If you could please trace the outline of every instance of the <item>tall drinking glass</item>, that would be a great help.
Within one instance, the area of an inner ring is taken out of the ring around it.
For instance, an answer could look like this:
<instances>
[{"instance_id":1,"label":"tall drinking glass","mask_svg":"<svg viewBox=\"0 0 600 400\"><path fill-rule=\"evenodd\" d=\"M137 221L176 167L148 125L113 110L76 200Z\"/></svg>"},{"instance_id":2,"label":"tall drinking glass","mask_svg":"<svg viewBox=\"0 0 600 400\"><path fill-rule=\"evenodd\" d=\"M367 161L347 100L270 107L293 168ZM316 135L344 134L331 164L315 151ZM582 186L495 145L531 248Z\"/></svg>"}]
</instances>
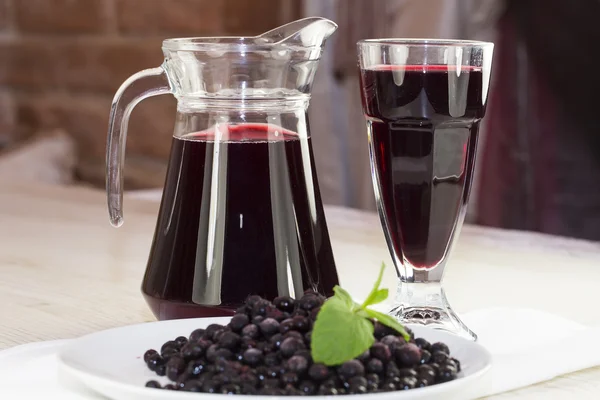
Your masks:
<instances>
[{"instance_id":1,"label":"tall drinking glass","mask_svg":"<svg viewBox=\"0 0 600 400\"><path fill-rule=\"evenodd\" d=\"M442 287L442 281L448 256L458 236L464 220L474 169L479 125L485 113L491 70L493 43L469 41L382 39L359 41L358 46L362 103L367 123L372 175L377 204L387 243L399 277L399 283L396 303L391 313L403 323L425 325L450 331L476 341L476 336L460 319L449 305Z\"/></svg>"}]
</instances>

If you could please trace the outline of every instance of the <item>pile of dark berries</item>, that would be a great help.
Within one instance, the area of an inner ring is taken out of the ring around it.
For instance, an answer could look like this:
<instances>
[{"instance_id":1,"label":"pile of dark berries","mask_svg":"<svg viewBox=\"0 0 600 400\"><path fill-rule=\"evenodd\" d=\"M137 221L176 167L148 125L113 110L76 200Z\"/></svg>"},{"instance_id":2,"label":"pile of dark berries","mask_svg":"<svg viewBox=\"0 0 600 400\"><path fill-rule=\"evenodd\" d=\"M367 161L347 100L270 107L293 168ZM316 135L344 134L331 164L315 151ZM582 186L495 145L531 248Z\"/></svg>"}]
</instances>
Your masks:
<instances>
[{"instance_id":1,"label":"pile of dark berries","mask_svg":"<svg viewBox=\"0 0 600 400\"><path fill-rule=\"evenodd\" d=\"M164 386L153 380L146 383L146 387L194 392L256 395L337 395L395 391L424 387L453 380L461 370L459 361L451 357L448 347L442 343L431 344L422 338L413 338L409 343L394 330L376 322L374 330L376 341L371 348L355 359L334 367L313 363L310 350L312 326L325 299L318 294L308 293L298 300L287 297L278 297L271 303L258 296L250 296L244 306L240 307L226 326L215 324L193 331L188 338L182 336L163 344L160 351L149 350L143 355L146 366L160 376L167 376L172 382Z\"/></svg>"}]
</instances>

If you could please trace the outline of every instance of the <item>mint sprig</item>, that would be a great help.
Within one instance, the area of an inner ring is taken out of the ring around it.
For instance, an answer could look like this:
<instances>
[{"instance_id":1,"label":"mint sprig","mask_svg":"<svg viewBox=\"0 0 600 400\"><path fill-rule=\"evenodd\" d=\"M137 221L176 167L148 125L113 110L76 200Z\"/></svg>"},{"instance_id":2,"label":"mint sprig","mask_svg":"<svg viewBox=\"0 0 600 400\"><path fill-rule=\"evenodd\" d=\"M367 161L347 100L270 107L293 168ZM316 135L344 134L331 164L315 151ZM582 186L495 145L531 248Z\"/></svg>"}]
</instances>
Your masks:
<instances>
[{"instance_id":1,"label":"mint sprig","mask_svg":"<svg viewBox=\"0 0 600 400\"><path fill-rule=\"evenodd\" d=\"M393 317L369 308L371 306L382 302L388 297L389 292L387 288L379 289L385 267L383 262L378 277L371 292L362 304L356 303L348 292L339 286L334 287L334 296L328 299L321 308L314 325L311 337L311 351L312 357L315 362L331 366L340 364L358 356L371 347L375 340L374 335L374 326L370 319L375 319L382 324L394 329L408 341L410 337L402 325Z\"/></svg>"}]
</instances>

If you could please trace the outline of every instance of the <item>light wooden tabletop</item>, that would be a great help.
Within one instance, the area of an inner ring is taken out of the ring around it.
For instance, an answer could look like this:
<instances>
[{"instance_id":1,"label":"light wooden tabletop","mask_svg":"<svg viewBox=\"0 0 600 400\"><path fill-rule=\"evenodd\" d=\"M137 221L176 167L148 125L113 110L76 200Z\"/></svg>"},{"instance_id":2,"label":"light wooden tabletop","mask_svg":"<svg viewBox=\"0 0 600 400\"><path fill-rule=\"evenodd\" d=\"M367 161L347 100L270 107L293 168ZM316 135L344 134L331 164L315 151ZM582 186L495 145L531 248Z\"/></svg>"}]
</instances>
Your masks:
<instances>
[{"instance_id":1,"label":"light wooden tabletop","mask_svg":"<svg viewBox=\"0 0 600 400\"><path fill-rule=\"evenodd\" d=\"M118 230L109 226L103 191L89 189L31 186L3 183L0 192L0 350L27 342L77 337L97 330L154 320L142 298L139 288L152 238L158 206L158 202L125 198L125 225ZM600 244L543 235L466 226L452 255L445 281L446 292L452 305L460 312L486 307L503 306L530 307L549 311L588 325L600 325L600 313L598 287L600 280ZM373 276L382 260L392 266L377 215L341 208L329 207L326 213L342 285L360 297L370 290L361 284L367 274ZM544 383L492 397L496 399L526 399L600 398L600 367L572 374ZM384 278L389 288L395 285L395 271L389 267Z\"/></svg>"}]
</instances>

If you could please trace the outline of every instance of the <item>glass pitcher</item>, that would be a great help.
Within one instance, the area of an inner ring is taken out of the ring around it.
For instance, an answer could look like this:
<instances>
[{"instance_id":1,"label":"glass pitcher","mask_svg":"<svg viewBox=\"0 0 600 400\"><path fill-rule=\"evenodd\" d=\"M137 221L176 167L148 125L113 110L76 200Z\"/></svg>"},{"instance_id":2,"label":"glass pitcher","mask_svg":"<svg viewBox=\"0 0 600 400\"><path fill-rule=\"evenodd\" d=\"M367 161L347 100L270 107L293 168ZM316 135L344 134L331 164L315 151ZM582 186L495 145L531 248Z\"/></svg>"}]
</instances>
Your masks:
<instances>
[{"instance_id":1,"label":"glass pitcher","mask_svg":"<svg viewBox=\"0 0 600 400\"><path fill-rule=\"evenodd\" d=\"M158 319L231 315L248 295L255 294L271 299L281 295L297 297L310 290L329 296L338 280L317 179L306 111L309 103L311 86L325 41L338 27L332 21L316 17L299 20L255 37L227 37L168 39L163 42L164 62L160 67L142 71L130 77L117 92L111 110L107 147L107 195L111 223L117 227L122 224L123 166L128 119L132 108L142 100L151 96L170 93L176 97L178 105L169 164L156 228L141 291Z\"/></svg>"}]
</instances>

